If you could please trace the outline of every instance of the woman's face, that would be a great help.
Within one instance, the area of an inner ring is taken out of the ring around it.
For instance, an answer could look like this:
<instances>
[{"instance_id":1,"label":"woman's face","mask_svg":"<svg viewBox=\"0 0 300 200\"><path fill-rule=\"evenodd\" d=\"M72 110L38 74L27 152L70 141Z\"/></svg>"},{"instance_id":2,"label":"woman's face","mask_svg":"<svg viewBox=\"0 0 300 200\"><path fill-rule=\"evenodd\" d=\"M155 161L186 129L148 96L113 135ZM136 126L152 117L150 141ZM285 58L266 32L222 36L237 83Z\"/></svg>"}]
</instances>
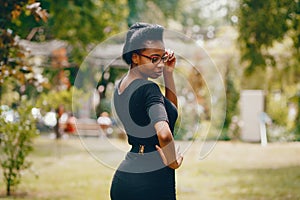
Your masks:
<instances>
[{"instance_id":1,"label":"woman's face","mask_svg":"<svg viewBox=\"0 0 300 200\"><path fill-rule=\"evenodd\" d=\"M137 66L133 68L133 70L137 70L144 78L150 78L155 79L159 77L163 74L164 63L162 57L164 57L165 53L165 49L164 44L162 41L146 41L145 46L146 46L145 50L133 55L133 59Z\"/></svg>"}]
</instances>

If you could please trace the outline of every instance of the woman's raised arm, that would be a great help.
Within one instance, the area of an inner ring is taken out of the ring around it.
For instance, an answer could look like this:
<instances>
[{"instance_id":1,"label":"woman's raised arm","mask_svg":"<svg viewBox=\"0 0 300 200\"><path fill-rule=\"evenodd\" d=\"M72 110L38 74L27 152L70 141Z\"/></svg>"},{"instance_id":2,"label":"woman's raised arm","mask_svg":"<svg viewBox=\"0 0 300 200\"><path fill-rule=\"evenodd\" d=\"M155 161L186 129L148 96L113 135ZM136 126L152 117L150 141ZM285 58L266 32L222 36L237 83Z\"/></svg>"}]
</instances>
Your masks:
<instances>
[{"instance_id":1,"label":"woman's raised arm","mask_svg":"<svg viewBox=\"0 0 300 200\"><path fill-rule=\"evenodd\" d=\"M175 66L176 62L176 58L173 51L167 50L166 53L167 54L169 58L165 64L163 74L165 86L165 94L166 98L170 100L176 107L178 106L177 99L176 89L174 80L173 73Z\"/></svg>"}]
</instances>

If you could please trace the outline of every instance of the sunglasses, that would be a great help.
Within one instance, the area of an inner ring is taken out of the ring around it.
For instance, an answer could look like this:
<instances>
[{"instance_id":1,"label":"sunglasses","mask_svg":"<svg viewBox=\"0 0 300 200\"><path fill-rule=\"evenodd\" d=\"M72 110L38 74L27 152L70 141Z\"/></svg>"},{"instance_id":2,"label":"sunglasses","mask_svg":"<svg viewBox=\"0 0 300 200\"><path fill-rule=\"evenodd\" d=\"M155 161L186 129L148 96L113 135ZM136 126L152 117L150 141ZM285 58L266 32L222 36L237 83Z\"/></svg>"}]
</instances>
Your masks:
<instances>
[{"instance_id":1,"label":"sunglasses","mask_svg":"<svg viewBox=\"0 0 300 200\"><path fill-rule=\"evenodd\" d=\"M155 56L157 55L151 56L144 55L142 54L137 52L137 54L144 57L150 59L148 60L152 60L150 61L155 65L159 64L161 61L166 62L167 62L168 58L168 56L169 55L165 54L164 55L160 57L161 56Z\"/></svg>"}]
</instances>

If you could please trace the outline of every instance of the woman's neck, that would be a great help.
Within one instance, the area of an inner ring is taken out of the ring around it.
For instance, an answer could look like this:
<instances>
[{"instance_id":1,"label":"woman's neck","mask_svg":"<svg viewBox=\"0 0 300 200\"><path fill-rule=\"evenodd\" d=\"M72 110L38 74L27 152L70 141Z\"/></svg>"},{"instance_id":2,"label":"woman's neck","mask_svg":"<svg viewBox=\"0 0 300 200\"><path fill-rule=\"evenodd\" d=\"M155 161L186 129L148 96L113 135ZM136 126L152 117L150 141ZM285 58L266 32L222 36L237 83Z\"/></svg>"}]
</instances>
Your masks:
<instances>
[{"instance_id":1,"label":"woman's neck","mask_svg":"<svg viewBox=\"0 0 300 200\"><path fill-rule=\"evenodd\" d=\"M130 68L130 69L127 74L128 75L126 75L128 79L132 80L139 79L146 79L147 81L148 77L144 76L134 67L132 68Z\"/></svg>"}]
</instances>

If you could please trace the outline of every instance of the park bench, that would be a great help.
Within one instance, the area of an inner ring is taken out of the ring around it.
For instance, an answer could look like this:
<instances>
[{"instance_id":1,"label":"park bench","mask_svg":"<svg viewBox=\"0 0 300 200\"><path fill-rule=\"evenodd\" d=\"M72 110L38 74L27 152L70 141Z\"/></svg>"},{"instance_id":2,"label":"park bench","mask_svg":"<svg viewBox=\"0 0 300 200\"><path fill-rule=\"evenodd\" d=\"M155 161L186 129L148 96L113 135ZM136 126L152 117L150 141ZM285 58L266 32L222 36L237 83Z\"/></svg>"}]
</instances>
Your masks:
<instances>
[{"instance_id":1,"label":"park bench","mask_svg":"<svg viewBox=\"0 0 300 200\"><path fill-rule=\"evenodd\" d=\"M96 120L92 119L77 119L76 122L76 130L74 134L72 134L77 136L84 137L100 137L102 133L102 131L99 124L98 124ZM117 128L114 130L116 131L114 135L116 137L120 139L124 140L127 138L125 133L120 130ZM62 127L64 127L64 124L61 124Z\"/></svg>"},{"instance_id":2,"label":"park bench","mask_svg":"<svg viewBox=\"0 0 300 200\"><path fill-rule=\"evenodd\" d=\"M70 134L84 137L99 137L101 133L101 130L99 124L95 121L97 120L91 119L78 119L76 120L75 129L76 131L73 133ZM65 130L65 124L60 124L62 130ZM68 134L67 132L64 133Z\"/></svg>"},{"instance_id":3,"label":"park bench","mask_svg":"<svg viewBox=\"0 0 300 200\"><path fill-rule=\"evenodd\" d=\"M88 137L99 137L101 133L100 125L95 122L96 123L91 123L77 122L76 125L76 132L75 134L79 136Z\"/></svg>"}]
</instances>

